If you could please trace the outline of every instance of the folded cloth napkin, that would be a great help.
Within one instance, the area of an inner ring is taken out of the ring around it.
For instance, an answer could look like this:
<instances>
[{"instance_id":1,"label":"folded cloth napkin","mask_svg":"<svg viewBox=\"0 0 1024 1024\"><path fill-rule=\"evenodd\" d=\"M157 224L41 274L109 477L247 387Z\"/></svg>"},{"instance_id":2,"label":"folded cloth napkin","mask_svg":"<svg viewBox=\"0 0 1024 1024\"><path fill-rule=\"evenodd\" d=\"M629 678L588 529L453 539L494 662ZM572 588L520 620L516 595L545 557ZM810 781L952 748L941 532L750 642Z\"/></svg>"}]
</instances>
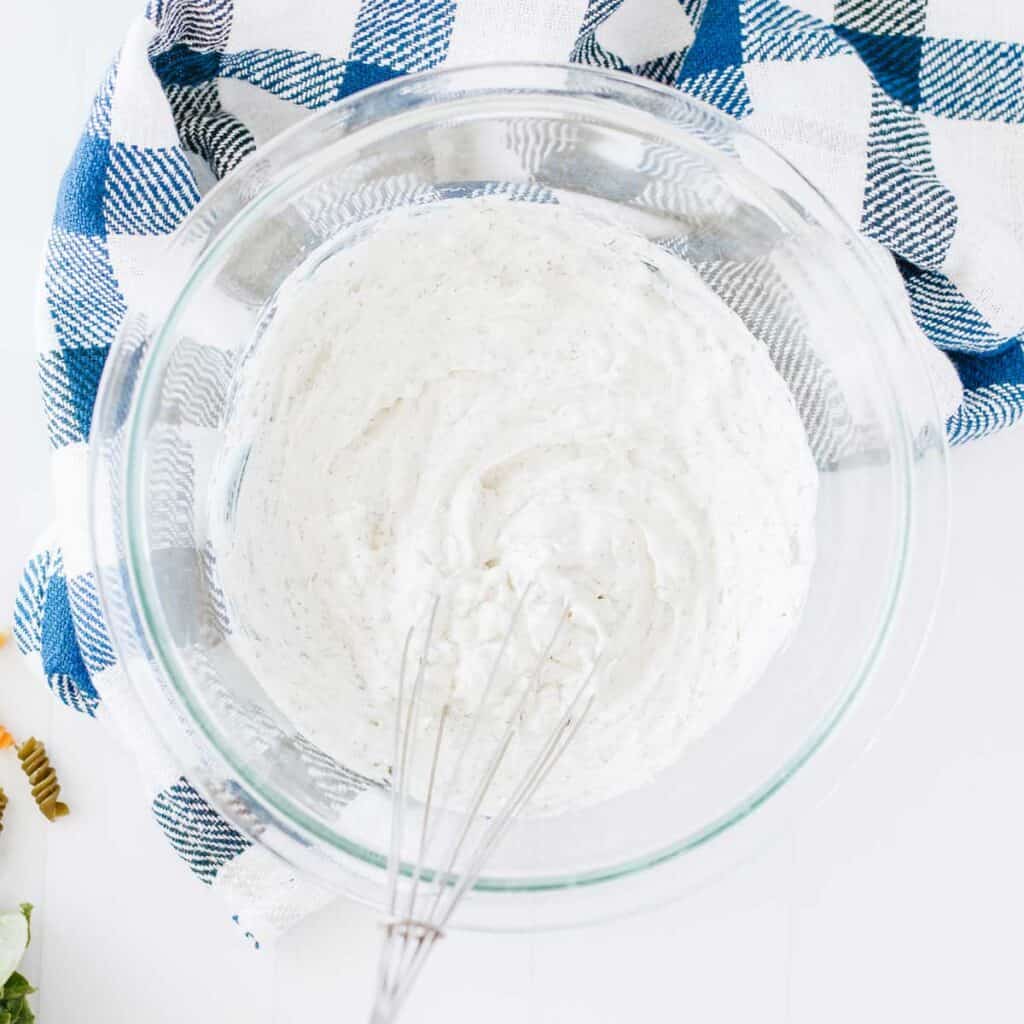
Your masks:
<instances>
[{"instance_id":1,"label":"folded cloth napkin","mask_svg":"<svg viewBox=\"0 0 1024 1024\"><path fill-rule=\"evenodd\" d=\"M107 352L126 310L159 267L161 244L210 185L296 118L367 86L438 65L514 59L572 61L630 72L683 90L737 117L792 160L852 224L889 251L917 324L938 350L950 380L948 435L954 444L1008 425L1024 411L1024 249L1024 5L991 0L657 0L236 0L155 0L132 28L102 83L59 192L47 253L39 323L40 375L52 447L59 522L27 566L17 599L15 629L18 644L63 703L132 734L138 710L121 676L97 598L88 555L83 467L95 393ZM219 817L197 791L152 749L139 749L151 780L153 816L200 880L224 891L245 931L271 934L327 898Z\"/></svg>"}]
</instances>

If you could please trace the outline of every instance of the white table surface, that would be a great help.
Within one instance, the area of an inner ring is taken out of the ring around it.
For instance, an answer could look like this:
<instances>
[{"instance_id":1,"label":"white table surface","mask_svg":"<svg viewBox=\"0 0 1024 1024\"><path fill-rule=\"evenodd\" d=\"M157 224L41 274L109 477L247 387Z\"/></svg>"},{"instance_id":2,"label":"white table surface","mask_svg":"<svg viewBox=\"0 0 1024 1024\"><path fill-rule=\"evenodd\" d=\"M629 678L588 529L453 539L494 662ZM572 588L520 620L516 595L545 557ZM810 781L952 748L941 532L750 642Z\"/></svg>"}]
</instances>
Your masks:
<instances>
[{"instance_id":1,"label":"white table surface","mask_svg":"<svg viewBox=\"0 0 1024 1024\"><path fill-rule=\"evenodd\" d=\"M860 1024L865 1021L995 1022L1024 1020L1021 974L1024 858L1024 688L1020 669L1024 428L957 450L953 456L955 516L949 573L936 624L914 684L872 749L829 802L748 866L683 902L606 927L536 936L457 935L446 940L409 1006L408 1021L560 1024L665 1021ZM163 841L136 786L132 762L90 722L58 705L9 648L0 653L0 719L18 732L44 735L59 764L75 814L52 827L22 801L12 801L0 847L0 908L28 899L37 905L35 936L24 970L40 989L36 1004L41 1024L176 1024L182 1021L273 1024L365 1020L377 937L369 911L339 904L303 923L271 949L251 950L216 897L195 882ZM5 208L0 235L0 290L6 315L0 338L0 423L4 464L0 506L0 623L6 621L22 560L50 512L44 427L35 386L31 295L59 174L76 140L95 83L141 0L20 0L5 9L0 77L5 137L0 183ZM14 759L0 757L0 782L17 792Z\"/></svg>"}]
</instances>

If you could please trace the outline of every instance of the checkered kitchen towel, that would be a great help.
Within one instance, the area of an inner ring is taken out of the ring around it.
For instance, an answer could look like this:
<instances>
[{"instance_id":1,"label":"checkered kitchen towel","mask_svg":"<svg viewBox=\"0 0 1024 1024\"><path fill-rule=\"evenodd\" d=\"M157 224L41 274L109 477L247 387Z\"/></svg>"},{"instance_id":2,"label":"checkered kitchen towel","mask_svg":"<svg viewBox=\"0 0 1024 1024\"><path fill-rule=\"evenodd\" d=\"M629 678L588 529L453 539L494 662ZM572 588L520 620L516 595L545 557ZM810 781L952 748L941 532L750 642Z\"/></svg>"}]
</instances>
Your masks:
<instances>
[{"instance_id":1,"label":"checkered kitchen towel","mask_svg":"<svg viewBox=\"0 0 1024 1024\"><path fill-rule=\"evenodd\" d=\"M528 0L156 0L132 27L100 90L59 192L46 262L39 359L60 510L55 538L30 560L17 601L16 639L62 701L85 714L130 723L131 690L118 683L116 657L99 609L85 543L84 460L96 387L115 331L149 274L158 273L160 245L212 183L297 117L372 84L438 65L502 59L566 60L623 70L682 89L739 118L790 158L855 225L890 251L918 325L956 370L947 434L957 443L1014 422L1024 408L1024 188L1024 3L1014 0ZM217 816L196 790L155 759L153 810L170 841L201 880L225 891L246 928L279 929L322 898Z\"/></svg>"}]
</instances>

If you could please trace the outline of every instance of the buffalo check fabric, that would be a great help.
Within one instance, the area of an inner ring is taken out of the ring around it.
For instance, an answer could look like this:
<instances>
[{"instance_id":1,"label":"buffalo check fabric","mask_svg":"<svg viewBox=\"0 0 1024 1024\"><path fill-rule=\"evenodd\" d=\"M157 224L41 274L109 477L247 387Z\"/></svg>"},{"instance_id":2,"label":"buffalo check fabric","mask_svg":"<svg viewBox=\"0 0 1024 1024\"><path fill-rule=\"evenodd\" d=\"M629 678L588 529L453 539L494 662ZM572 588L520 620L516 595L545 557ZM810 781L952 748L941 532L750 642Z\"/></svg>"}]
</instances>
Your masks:
<instances>
[{"instance_id":1,"label":"buffalo check fabric","mask_svg":"<svg viewBox=\"0 0 1024 1024\"><path fill-rule=\"evenodd\" d=\"M686 92L736 117L789 158L859 230L887 250L922 333L946 356L935 362L948 404L947 436L956 444L1014 423L1024 403L1024 4L993 0L530 0L154 0L127 35L100 87L60 188L47 249L39 315L39 374L47 417L58 506L58 522L29 561L16 601L15 632L19 646L63 703L131 734L134 708L101 612L88 553L84 480L93 403L107 353L123 318L159 271L163 242L212 184L297 118L370 85L440 65L504 60L571 61L634 73ZM139 749L152 785L152 811L172 846L202 882L223 890L244 933L272 934L327 897L232 828L155 750Z\"/></svg>"}]
</instances>

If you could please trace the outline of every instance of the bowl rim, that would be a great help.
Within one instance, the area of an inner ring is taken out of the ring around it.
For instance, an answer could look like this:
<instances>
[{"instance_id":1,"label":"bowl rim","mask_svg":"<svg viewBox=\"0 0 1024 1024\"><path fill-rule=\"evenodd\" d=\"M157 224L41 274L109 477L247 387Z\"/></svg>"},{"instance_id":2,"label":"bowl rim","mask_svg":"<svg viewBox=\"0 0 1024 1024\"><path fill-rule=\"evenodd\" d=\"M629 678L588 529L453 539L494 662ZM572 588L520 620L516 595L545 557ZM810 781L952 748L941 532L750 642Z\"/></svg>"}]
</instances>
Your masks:
<instances>
[{"instance_id":1,"label":"bowl rim","mask_svg":"<svg viewBox=\"0 0 1024 1024\"><path fill-rule=\"evenodd\" d=\"M250 772L217 727L207 719L187 684L188 674L168 643L152 575L140 548L139 498L142 492L139 468L140 423L154 377L161 341L188 297L189 289L241 224L258 213L263 203L302 172L309 160L302 158L241 204L217 231L214 243L206 246L189 268L188 282L173 297L143 358L126 419L128 456L124 480L123 534L127 541L127 583L117 580L134 607L148 646L194 725L258 805L268 805L292 828L304 832L375 869L385 867L387 852L369 850L314 820L287 795ZM758 788L717 818L679 841L613 865L570 875L510 879L482 877L475 888L480 891L539 893L584 887L627 877L663 865L716 839L747 819L781 791L828 741L870 679L896 623L896 608L905 590L914 516L919 512L913 482L912 435L896 393L889 397L899 429L897 480L901 480L898 552L874 635L849 686L814 734ZM779 153L723 113L676 90L623 73L569 64L503 62L450 68L443 67L383 82L313 113L276 136L256 153L266 156L286 149L293 140L337 120L339 112L381 96L425 83L455 85L475 77L524 76L520 89L524 94L565 95L566 73L604 87L602 98L620 99L624 93L648 94L720 124L789 169L819 201L833 223L827 227L847 240L867 276L882 284L868 248L813 185ZM235 180L231 174L212 188L177 230L169 245L181 248L192 226L227 195L230 203ZM93 464L90 470L93 563L100 566L96 521L104 504L103 483ZM110 417L112 403L124 403L105 371L97 402L99 418ZM880 288L885 313L905 346L908 342L899 316L884 288ZM111 577L97 571L103 609L126 595L114 592ZM147 681L131 678L147 704L155 691ZM547 74L561 77L561 85L541 86L536 83ZM945 480L945 436L937 447ZM363 126L343 136L343 141L358 140ZM686 134L680 127L666 124L663 129L670 134ZM306 155L315 160L319 148ZM122 342L123 325L115 347Z\"/></svg>"}]
</instances>

